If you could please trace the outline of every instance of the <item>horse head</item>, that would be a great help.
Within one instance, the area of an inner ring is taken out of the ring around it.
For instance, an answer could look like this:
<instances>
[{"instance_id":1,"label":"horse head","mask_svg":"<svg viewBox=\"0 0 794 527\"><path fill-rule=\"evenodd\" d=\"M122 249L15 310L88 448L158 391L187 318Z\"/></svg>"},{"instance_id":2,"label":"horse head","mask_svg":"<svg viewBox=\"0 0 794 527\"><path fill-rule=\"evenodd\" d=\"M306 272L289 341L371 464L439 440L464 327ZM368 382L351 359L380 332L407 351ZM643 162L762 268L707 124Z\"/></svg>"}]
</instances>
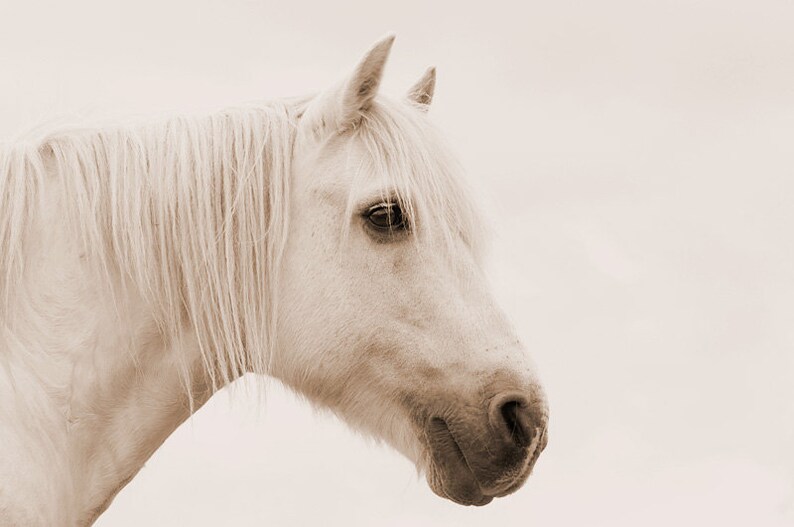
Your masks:
<instances>
[{"instance_id":1,"label":"horse head","mask_svg":"<svg viewBox=\"0 0 794 527\"><path fill-rule=\"evenodd\" d=\"M526 349L489 291L483 271L483 225L456 163L426 115L435 87L435 70L431 68L399 101L377 93L394 37L385 38L371 48L347 79L306 103L298 122L290 182L288 224L276 294L278 303L277 340L269 372L319 405L329 408L354 427L386 441L425 470L430 487L439 495L462 504L483 505L522 486L547 441L547 403Z\"/></svg>"}]
</instances>

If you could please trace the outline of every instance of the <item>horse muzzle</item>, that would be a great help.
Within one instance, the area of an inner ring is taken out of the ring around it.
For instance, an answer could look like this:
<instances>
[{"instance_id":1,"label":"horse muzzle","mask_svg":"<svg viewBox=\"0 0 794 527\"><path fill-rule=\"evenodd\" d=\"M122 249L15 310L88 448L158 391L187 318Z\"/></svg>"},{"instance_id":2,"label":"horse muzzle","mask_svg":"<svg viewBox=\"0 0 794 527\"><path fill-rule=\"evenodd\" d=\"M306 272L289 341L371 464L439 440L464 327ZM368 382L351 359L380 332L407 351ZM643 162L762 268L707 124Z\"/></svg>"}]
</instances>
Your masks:
<instances>
[{"instance_id":1,"label":"horse muzzle","mask_svg":"<svg viewBox=\"0 0 794 527\"><path fill-rule=\"evenodd\" d=\"M502 497L515 491L526 481L540 453L547 444L547 408L544 397L517 390L512 390L495 394L481 410L472 412L472 407L467 405L464 413L454 412L445 417L435 416L430 418L424 428L430 455L430 467L428 471L428 483L436 494L463 505L484 505L490 503L494 497Z\"/></svg>"}]
</instances>

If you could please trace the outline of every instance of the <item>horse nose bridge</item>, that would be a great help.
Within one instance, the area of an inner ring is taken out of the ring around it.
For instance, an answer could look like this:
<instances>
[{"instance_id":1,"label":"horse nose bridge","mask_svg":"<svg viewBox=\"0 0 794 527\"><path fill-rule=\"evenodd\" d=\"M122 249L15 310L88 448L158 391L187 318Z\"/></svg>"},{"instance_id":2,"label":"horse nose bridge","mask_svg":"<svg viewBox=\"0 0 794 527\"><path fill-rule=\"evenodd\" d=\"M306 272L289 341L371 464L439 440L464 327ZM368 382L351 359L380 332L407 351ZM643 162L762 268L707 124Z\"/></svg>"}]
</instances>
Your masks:
<instances>
[{"instance_id":1,"label":"horse nose bridge","mask_svg":"<svg viewBox=\"0 0 794 527\"><path fill-rule=\"evenodd\" d=\"M474 263L459 262L451 268L430 269L432 276L425 282L432 285L432 294L424 297L432 307L434 318L444 326L449 326L450 331L466 337L467 341L477 345L495 340L503 340L506 335L515 333L513 327L494 294L486 277Z\"/></svg>"}]
</instances>

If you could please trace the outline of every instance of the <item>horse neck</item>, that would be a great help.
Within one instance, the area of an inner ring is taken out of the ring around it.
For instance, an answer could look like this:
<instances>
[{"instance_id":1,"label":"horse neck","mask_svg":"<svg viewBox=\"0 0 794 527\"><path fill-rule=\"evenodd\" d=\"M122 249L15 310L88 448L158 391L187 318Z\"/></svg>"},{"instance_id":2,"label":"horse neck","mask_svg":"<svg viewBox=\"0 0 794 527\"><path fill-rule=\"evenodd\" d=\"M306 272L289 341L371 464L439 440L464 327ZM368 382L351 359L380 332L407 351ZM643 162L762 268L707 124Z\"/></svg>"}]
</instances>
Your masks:
<instances>
[{"instance_id":1,"label":"horse neck","mask_svg":"<svg viewBox=\"0 0 794 527\"><path fill-rule=\"evenodd\" d=\"M64 214L56 184L43 187L35 228L30 231L28 263L7 320L0 323L0 442L4 447L0 456L0 525L84 525L92 523L163 441L196 409L212 395L197 348L194 334L186 328L178 338L165 339L152 316L136 293L110 294L113 285L98 277L86 262L80 244L60 219ZM192 385L185 390L185 367L192 373Z\"/></svg>"}]
</instances>

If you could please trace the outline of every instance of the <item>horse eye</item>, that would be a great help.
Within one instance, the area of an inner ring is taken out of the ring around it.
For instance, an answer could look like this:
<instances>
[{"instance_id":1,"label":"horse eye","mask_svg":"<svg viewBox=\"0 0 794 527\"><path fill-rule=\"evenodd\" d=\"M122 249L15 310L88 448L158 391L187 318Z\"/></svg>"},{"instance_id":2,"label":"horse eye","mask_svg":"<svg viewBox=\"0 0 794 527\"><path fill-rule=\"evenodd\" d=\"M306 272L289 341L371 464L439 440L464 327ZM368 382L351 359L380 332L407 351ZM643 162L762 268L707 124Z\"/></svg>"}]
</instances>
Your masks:
<instances>
[{"instance_id":1,"label":"horse eye","mask_svg":"<svg viewBox=\"0 0 794 527\"><path fill-rule=\"evenodd\" d=\"M407 225L403 213L399 204L394 202L377 204L371 208L366 212L366 217L371 227L380 232L390 233L396 231L402 231L407 230Z\"/></svg>"}]
</instances>

